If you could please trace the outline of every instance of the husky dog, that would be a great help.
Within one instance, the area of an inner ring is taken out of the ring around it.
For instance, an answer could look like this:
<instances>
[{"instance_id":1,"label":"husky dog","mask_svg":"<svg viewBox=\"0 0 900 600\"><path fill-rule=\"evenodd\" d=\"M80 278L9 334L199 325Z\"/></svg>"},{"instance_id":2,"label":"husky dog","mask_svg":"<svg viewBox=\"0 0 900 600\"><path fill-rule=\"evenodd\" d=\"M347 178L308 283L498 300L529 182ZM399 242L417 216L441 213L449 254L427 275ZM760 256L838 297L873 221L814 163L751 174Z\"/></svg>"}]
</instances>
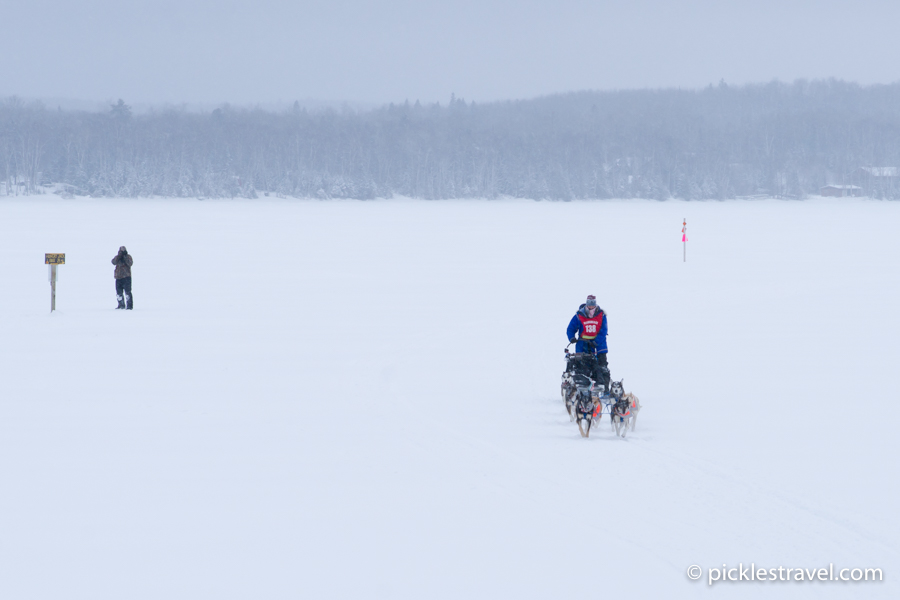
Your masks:
<instances>
[{"instance_id":1,"label":"husky dog","mask_svg":"<svg viewBox=\"0 0 900 600\"><path fill-rule=\"evenodd\" d=\"M593 398L589 390L585 391L579 391L578 398L575 408L575 412L579 431L584 438L589 437L592 421L592 417L595 407Z\"/></svg>"},{"instance_id":2,"label":"husky dog","mask_svg":"<svg viewBox=\"0 0 900 600\"><path fill-rule=\"evenodd\" d=\"M616 398L621 398L625 394L623 384L624 379L619 381L614 381L610 382L610 394Z\"/></svg>"},{"instance_id":3,"label":"husky dog","mask_svg":"<svg viewBox=\"0 0 900 600\"><path fill-rule=\"evenodd\" d=\"M583 438L589 436L593 413L595 408L592 391L595 384L591 378L581 373L576 372L573 378L575 386L574 401L571 414L577 422L579 430Z\"/></svg>"},{"instance_id":4,"label":"husky dog","mask_svg":"<svg viewBox=\"0 0 900 600\"><path fill-rule=\"evenodd\" d=\"M591 357L582 353L571 353L567 350L565 354L566 360L566 369L562 375L561 390L561 395L565 405L571 421L579 420L579 427L583 436L587 437L587 431L581 422L583 418L582 414L587 410L585 402L591 401L591 408L588 412L588 420L593 412L592 390L595 386L591 361Z\"/></svg>"},{"instance_id":5,"label":"husky dog","mask_svg":"<svg viewBox=\"0 0 900 600\"><path fill-rule=\"evenodd\" d=\"M617 422L620 422L620 415L616 415L616 407L624 395L623 379L619 381L610 381L610 392L606 404L610 414L611 431L618 433Z\"/></svg>"},{"instance_id":6,"label":"husky dog","mask_svg":"<svg viewBox=\"0 0 900 600\"><path fill-rule=\"evenodd\" d=\"M611 425L616 434L622 437L626 435L628 428L634 431L636 424L636 419L641 407L639 399L632 393L625 393L623 384L623 380L616 382L612 382L610 386L610 392L616 403L612 406Z\"/></svg>"},{"instance_id":7,"label":"husky dog","mask_svg":"<svg viewBox=\"0 0 900 600\"><path fill-rule=\"evenodd\" d=\"M626 393L622 398L630 403L630 411L632 415L630 422L630 427L633 432L636 426L636 420L639 413L641 409L641 405L639 400L637 396L632 393Z\"/></svg>"},{"instance_id":8,"label":"husky dog","mask_svg":"<svg viewBox=\"0 0 900 600\"><path fill-rule=\"evenodd\" d=\"M567 411L570 417L570 422L574 420L575 416L574 410L576 390L572 372L567 371L562 374L561 395Z\"/></svg>"}]
</instances>

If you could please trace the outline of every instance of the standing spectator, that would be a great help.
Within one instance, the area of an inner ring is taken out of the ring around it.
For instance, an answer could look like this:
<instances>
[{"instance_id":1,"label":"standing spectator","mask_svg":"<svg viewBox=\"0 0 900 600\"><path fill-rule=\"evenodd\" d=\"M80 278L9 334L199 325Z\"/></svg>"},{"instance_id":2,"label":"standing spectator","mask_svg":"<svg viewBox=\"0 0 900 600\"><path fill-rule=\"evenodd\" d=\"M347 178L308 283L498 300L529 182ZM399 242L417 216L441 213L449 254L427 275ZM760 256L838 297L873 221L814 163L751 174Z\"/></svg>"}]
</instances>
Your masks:
<instances>
[{"instance_id":1,"label":"standing spectator","mask_svg":"<svg viewBox=\"0 0 900 600\"><path fill-rule=\"evenodd\" d=\"M114 275L116 282L116 291L118 303L117 309L133 309L132 283L131 268L133 264L133 259L128 253L125 246L121 246L118 253L111 261L115 268Z\"/></svg>"}]
</instances>

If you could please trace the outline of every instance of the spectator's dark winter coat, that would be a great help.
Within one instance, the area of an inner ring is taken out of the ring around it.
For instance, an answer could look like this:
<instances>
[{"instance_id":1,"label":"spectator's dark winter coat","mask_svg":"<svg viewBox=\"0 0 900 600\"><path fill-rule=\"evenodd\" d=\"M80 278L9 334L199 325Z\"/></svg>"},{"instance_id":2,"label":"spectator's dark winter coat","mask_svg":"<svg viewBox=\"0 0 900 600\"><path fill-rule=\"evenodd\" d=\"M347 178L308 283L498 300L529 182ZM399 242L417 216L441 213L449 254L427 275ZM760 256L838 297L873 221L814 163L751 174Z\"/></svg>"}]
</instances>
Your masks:
<instances>
[{"instance_id":1,"label":"spectator's dark winter coat","mask_svg":"<svg viewBox=\"0 0 900 600\"><path fill-rule=\"evenodd\" d=\"M133 264L133 259L127 252L124 246L120 248L119 253L113 258L111 262L115 267L114 276L116 279L120 279L128 277L131 277L131 267Z\"/></svg>"}]
</instances>

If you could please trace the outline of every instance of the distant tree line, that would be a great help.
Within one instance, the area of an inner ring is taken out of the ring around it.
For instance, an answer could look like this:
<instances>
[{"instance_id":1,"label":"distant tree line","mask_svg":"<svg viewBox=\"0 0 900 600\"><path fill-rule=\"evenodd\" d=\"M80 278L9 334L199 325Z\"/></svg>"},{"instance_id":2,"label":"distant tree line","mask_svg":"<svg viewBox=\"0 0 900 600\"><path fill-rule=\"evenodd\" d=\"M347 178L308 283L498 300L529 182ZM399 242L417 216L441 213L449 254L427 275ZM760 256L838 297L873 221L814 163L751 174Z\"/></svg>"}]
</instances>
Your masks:
<instances>
[{"instance_id":1,"label":"distant tree line","mask_svg":"<svg viewBox=\"0 0 900 600\"><path fill-rule=\"evenodd\" d=\"M604 198L719 199L758 195L801 198L828 184L848 184L859 167L900 167L900 84L867 86L831 80L739 86L718 85L699 90L653 90L569 93L527 100L477 104L454 98L447 105L393 104L371 111L290 109L280 112L224 107L205 113L169 109L135 115L122 100L103 112L63 111L9 97L0 106L0 189L8 194L40 193L51 186L66 193L97 196L254 197L265 194L295 197L366 199L399 195L431 199L466 197L556 199ZM879 197L895 198L894 183L873 185L866 192Z\"/></svg>"}]
</instances>

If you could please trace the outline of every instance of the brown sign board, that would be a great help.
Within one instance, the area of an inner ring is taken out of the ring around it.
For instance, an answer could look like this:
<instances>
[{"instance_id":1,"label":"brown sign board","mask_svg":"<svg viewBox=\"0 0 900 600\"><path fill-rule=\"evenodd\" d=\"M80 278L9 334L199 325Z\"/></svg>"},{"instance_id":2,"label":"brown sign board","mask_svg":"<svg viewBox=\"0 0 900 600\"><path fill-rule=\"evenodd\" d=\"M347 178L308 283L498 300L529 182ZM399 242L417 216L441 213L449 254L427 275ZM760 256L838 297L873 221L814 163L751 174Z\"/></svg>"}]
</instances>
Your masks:
<instances>
[{"instance_id":1,"label":"brown sign board","mask_svg":"<svg viewBox=\"0 0 900 600\"><path fill-rule=\"evenodd\" d=\"M45 264L65 264L65 254L63 253L53 254L55 253L45 253Z\"/></svg>"}]
</instances>

